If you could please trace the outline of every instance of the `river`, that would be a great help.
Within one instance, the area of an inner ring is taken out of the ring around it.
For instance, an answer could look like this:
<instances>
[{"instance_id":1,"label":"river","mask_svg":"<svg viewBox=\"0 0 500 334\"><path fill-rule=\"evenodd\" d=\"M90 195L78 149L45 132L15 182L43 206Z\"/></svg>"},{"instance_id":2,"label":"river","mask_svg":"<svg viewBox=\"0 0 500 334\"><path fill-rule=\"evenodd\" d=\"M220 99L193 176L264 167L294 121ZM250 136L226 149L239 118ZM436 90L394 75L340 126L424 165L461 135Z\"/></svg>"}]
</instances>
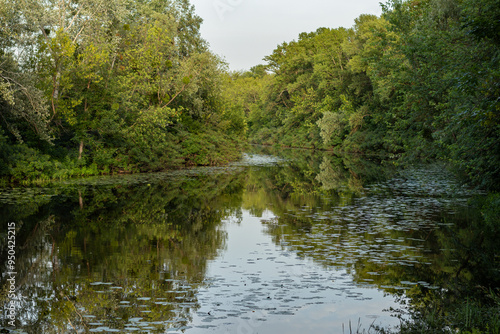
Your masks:
<instances>
[{"instance_id":1,"label":"river","mask_svg":"<svg viewBox=\"0 0 500 334\"><path fill-rule=\"evenodd\" d=\"M344 157L306 151L291 151L279 157L265 152L245 154L241 161L225 167L197 168L153 174L100 177L67 181L36 188L6 188L0 190L1 226L14 223L16 228L15 297L2 295L4 310L0 323L0 330L9 332L6 304L16 299L15 326L17 333L115 332L126 333L373 333L380 328L397 330L400 323L433 306L444 308L446 302L455 302L449 291L481 285L493 274L484 268L489 259L470 261L474 252L488 256L487 237L474 229L481 216L469 207L469 200L478 193L464 187L440 164L424 165L398 170L374 158ZM8 290L7 247L2 242L2 286Z\"/></svg>"}]
</instances>

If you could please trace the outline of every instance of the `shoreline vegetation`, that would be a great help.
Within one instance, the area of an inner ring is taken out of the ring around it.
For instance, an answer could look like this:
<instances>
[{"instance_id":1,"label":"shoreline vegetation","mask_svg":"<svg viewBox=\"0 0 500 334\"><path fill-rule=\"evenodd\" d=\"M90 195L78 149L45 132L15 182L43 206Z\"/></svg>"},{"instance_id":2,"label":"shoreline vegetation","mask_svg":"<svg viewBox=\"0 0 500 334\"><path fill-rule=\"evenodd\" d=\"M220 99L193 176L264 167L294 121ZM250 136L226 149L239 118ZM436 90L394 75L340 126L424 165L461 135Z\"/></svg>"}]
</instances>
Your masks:
<instances>
[{"instance_id":1,"label":"shoreline vegetation","mask_svg":"<svg viewBox=\"0 0 500 334\"><path fill-rule=\"evenodd\" d=\"M54 5L53 1L25 0L0 0L0 135L0 186L31 184L92 175L152 172L185 166L214 166L236 161L247 144L287 147L304 147L344 154L380 155L390 157L390 162L404 167L418 161L445 161L472 186L483 190L489 194L473 205L482 208L485 230L498 231L500 227L500 21L500 0L390 0L382 5L382 16L360 14L352 28L319 28L315 31L301 33L296 40L279 44L272 54L264 58L266 64L256 66L246 72L229 72L226 64L212 52L200 33L201 20L188 0L63 0L64 6ZM498 286L490 286L479 296L472 296L452 310L453 325L463 333L500 333ZM402 327L401 332L448 332L443 328L443 314L420 311L421 320Z\"/></svg>"},{"instance_id":2,"label":"shoreline vegetation","mask_svg":"<svg viewBox=\"0 0 500 334\"><path fill-rule=\"evenodd\" d=\"M188 0L67 1L69 6L55 6L37 1L1 0L0 15L5 23L0 29L0 179L13 184L43 179L61 179L79 176L159 171L169 168L223 164L237 159L245 143L286 147L304 147L335 152L386 155L402 165L416 161L442 160L450 163L473 185L492 192L500 191L500 105L500 35L498 0L406 0L391 0L382 5L382 16L360 14L352 28L318 28L315 32L301 33L297 39L280 45L258 65L246 72L229 72L226 64L212 52L199 33L202 21Z\"/></svg>"},{"instance_id":3,"label":"shoreline vegetation","mask_svg":"<svg viewBox=\"0 0 500 334\"><path fill-rule=\"evenodd\" d=\"M37 180L63 179L78 176L159 171L170 167L221 164L237 158L245 135L243 121L229 109L221 88L228 77L227 65L211 52L199 32L202 19L194 14L194 8L187 0L163 1L104 1L100 0L64 1L64 6L54 5L50 2L2 0L0 4L0 16L5 23L0 29L0 177L12 184Z\"/></svg>"}]
</instances>

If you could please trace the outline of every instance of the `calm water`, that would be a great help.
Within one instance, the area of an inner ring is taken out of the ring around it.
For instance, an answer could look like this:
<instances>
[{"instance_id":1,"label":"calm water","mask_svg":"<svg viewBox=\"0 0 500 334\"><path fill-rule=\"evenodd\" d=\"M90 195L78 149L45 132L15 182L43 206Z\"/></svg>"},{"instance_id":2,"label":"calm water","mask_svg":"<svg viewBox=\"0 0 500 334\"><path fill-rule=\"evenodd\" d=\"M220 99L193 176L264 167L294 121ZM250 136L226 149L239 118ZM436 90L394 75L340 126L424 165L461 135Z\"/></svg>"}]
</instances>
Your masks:
<instances>
[{"instance_id":1,"label":"calm water","mask_svg":"<svg viewBox=\"0 0 500 334\"><path fill-rule=\"evenodd\" d=\"M463 188L440 166L414 167L401 172L391 170L374 161L296 151L281 159L270 155L246 155L241 162L222 168L201 168L166 173L76 180L40 188L0 189L2 287L8 291L6 224L14 221L16 228L16 331L30 333L101 332L170 333L326 333L375 332L375 326L396 329L401 318L408 319L425 298L444 300L452 285L475 286L488 278L479 260L471 263L467 245L478 244L473 226L477 214L468 209L467 201L474 193ZM0 330L9 331L6 306L11 299L4 291L0 300L4 306Z\"/></svg>"}]
</instances>

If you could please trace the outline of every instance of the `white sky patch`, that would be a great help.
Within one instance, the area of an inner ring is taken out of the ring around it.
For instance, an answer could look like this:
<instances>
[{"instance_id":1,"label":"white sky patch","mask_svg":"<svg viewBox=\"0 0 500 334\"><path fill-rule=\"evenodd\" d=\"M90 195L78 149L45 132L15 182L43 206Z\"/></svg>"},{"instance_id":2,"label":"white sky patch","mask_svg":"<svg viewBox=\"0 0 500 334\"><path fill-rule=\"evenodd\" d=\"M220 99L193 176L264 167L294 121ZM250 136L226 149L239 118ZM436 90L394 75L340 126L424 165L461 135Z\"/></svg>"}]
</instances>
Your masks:
<instances>
[{"instance_id":1,"label":"white sky patch","mask_svg":"<svg viewBox=\"0 0 500 334\"><path fill-rule=\"evenodd\" d=\"M256 65L265 63L262 59L266 56L271 54L276 47L284 42L295 40L301 32L311 32L320 27L336 28L341 27L349 28L353 26L355 18L362 14L381 15L380 0L310 0L306 1L288 0L190 0L196 9L196 13L204 19L201 31L203 38L209 42L211 50L226 60L229 64L231 70L247 70Z\"/></svg>"}]
</instances>

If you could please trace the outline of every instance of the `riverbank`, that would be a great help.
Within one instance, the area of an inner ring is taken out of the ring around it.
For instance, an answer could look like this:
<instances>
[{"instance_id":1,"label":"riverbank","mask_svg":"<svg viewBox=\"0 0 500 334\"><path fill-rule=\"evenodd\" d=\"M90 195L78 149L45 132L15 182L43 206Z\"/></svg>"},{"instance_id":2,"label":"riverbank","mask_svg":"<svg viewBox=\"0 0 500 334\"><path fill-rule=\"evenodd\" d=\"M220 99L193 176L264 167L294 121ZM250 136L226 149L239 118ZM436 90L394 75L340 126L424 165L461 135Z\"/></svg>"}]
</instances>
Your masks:
<instances>
[{"instance_id":1,"label":"riverbank","mask_svg":"<svg viewBox=\"0 0 500 334\"><path fill-rule=\"evenodd\" d=\"M245 145L240 139L223 135L218 132L208 132L193 134L186 133L180 139L164 142L161 146L153 145L146 150L132 151L120 147L90 151L82 158L69 154L48 154L36 149L21 145L10 146L2 153L9 156L8 160L3 162L0 180L0 186L33 185L74 178L102 175L130 174L154 172L196 166L210 166L223 165L236 160L240 158L242 150Z\"/></svg>"}]
</instances>

